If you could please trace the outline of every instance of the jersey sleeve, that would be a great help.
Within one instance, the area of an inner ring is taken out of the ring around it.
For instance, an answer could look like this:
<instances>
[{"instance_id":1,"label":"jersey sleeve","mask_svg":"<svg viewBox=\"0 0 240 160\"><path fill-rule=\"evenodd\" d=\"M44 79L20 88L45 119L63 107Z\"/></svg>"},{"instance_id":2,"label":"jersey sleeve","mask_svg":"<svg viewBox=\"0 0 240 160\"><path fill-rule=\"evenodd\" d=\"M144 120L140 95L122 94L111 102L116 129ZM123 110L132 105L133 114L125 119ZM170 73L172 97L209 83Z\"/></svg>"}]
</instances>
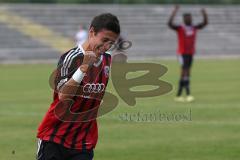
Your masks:
<instances>
[{"instance_id":1,"label":"jersey sleeve","mask_svg":"<svg viewBox=\"0 0 240 160\"><path fill-rule=\"evenodd\" d=\"M174 25L172 25L171 28L176 31L177 31L182 27L180 25L176 24Z\"/></svg>"},{"instance_id":2,"label":"jersey sleeve","mask_svg":"<svg viewBox=\"0 0 240 160\"><path fill-rule=\"evenodd\" d=\"M81 64L83 60L83 54L79 47L78 49L77 47L70 50L66 53L62 55L58 62L57 69L57 71L55 79L55 88L58 90L69 80L77 69Z\"/></svg>"},{"instance_id":3,"label":"jersey sleeve","mask_svg":"<svg viewBox=\"0 0 240 160\"><path fill-rule=\"evenodd\" d=\"M176 27L176 31L179 32L181 29L182 28L181 25L177 25Z\"/></svg>"}]
</instances>

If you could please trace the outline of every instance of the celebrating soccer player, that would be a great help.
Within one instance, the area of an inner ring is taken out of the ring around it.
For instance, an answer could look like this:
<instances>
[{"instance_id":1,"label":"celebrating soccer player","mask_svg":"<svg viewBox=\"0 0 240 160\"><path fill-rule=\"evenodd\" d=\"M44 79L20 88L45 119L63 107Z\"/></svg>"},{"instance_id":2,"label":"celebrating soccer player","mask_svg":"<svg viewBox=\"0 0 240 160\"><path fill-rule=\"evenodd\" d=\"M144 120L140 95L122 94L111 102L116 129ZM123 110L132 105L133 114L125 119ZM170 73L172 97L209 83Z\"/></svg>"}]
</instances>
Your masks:
<instances>
[{"instance_id":1,"label":"celebrating soccer player","mask_svg":"<svg viewBox=\"0 0 240 160\"><path fill-rule=\"evenodd\" d=\"M193 25L192 20L192 15L189 13L185 13L183 14L183 18L184 24L180 25L177 25L173 22L179 8L179 6L175 6L175 8L168 22L168 26L172 29L176 31L178 36L178 55L181 65L181 76L179 82L179 86L176 98L174 99L177 101L183 102L184 101L190 102L194 100L194 98L190 93L190 71L195 51L195 45L197 30L202 29L208 24L208 17L206 12L205 9L202 9L201 12L203 16L203 22L200 23L196 25ZM180 95L182 95L183 88L184 89L186 89L186 95L187 95L186 99Z\"/></svg>"},{"instance_id":2,"label":"celebrating soccer player","mask_svg":"<svg viewBox=\"0 0 240 160\"><path fill-rule=\"evenodd\" d=\"M111 63L111 56L106 53L116 41L120 33L120 27L118 18L110 13L104 13L95 17L92 21L88 31L88 39L81 45L69 50L69 51L62 55L58 63L58 67L54 81L55 83L55 88L53 98L51 105L38 129L37 137L39 138L38 147L37 160L93 160L93 152L97 142L98 136L98 131L96 119L96 108L99 107L108 82L110 65Z\"/></svg>"}]
</instances>

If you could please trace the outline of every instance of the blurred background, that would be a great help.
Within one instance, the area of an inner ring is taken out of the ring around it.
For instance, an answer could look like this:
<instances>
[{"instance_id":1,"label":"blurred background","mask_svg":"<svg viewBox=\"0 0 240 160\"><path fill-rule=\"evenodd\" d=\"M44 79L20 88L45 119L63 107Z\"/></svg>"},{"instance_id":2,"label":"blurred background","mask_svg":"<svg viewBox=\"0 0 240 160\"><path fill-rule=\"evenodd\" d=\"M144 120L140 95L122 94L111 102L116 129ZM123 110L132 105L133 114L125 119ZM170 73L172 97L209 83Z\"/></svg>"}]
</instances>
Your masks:
<instances>
[{"instance_id":1,"label":"blurred background","mask_svg":"<svg viewBox=\"0 0 240 160\"><path fill-rule=\"evenodd\" d=\"M120 159L143 160L147 158L153 160L239 160L240 156L239 128L240 122L240 103L239 84L240 52L240 0L41 0L0 0L0 90L0 159L7 160L26 160L34 159L36 151L36 133L37 127L52 101L52 91L48 83L48 78L54 69L59 58L64 52L76 45L78 34L80 28L87 30L93 17L99 13L110 12L118 16L121 25L123 38L132 42L132 47L126 51L128 58L135 62L143 62L148 61L165 65L169 71L161 78L173 85L173 91L163 96L138 99L136 107L128 107L126 103L120 100L119 107L112 112L99 119L99 141L95 154L95 159L100 160ZM175 20L179 25L182 21L182 12L189 12L193 14L194 25L202 21L201 8L205 8L209 16L209 25L204 29L198 32L196 60L192 73L192 82L193 94L197 100L192 103L177 103L173 101L176 91L179 76L180 68L176 58L177 39L176 34L168 28L167 22L175 4L180 4L180 9ZM121 115L125 114L148 113L155 113L160 111L166 114L183 114L191 117L191 121L133 122L121 119ZM108 89L117 96L111 82Z\"/></svg>"},{"instance_id":2,"label":"blurred background","mask_svg":"<svg viewBox=\"0 0 240 160\"><path fill-rule=\"evenodd\" d=\"M189 12L194 15L193 19L195 24L202 21L202 17L200 11L202 7L206 8L209 15L210 25L205 29L201 31L198 37L197 50L197 56L206 57L223 57L238 56L240 48L240 28L238 27L240 22L240 9L238 5L230 5L239 1L234 0L209 1L205 0L181 1L167 0L159 1L163 4L150 4L159 2L158 1L120 1L79 1L52 1L51 4L35 4L35 1L15 1L20 3L5 4L1 4L0 9L1 14L0 21L1 44L0 57L0 62L8 61L29 60L55 60L63 53L74 45L75 36L79 29L80 25L86 26L87 30L90 22L95 15L104 12L111 12L119 17L121 24L123 37L134 44L128 52L129 58L136 59L142 59L154 57L164 58L165 57L174 57L176 50L176 36L174 32L170 30L166 24L174 6L172 5L163 3L186 3L190 2L192 3L181 7L177 17L176 22L180 24L182 20L182 12ZM36 1L36 3L41 3L43 1ZM204 4L204 6L193 4ZM105 3L114 3L112 4L103 4ZM71 4L64 4L67 2Z\"/></svg>"}]
</instances>

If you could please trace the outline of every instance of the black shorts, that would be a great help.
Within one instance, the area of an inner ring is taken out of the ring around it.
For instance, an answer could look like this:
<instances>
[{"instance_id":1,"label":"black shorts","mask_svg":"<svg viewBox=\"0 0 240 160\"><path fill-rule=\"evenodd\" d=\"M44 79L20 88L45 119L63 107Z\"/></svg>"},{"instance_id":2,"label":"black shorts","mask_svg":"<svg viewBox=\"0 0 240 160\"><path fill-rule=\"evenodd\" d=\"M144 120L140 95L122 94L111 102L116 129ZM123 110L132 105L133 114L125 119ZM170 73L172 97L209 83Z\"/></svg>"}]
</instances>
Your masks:
<instances>
[{"instance_id":1,"label":"black shorts","mask_svg":"<svg viewBox=\"0 0 240 160\"><path fill-rule=\"evenodd\" d=\"M63 146L62 145L51 142L39 140L38 145L37 158L35 159L40 160L92 160L94 155L93 150L87 151L81 151L73 149L70 149Z\"/></svg>"},{"instance_id":2,"label":"black shorts","mask_svg":"<svg viewBox=\"0 0 240 160\"><path fill-rule=\"evenodd\" d=\"M193 55L185 54L179 56L179 60L181 64L183 69L187 69L191 68L193 60Z\"/></svg>"}]
</instances>

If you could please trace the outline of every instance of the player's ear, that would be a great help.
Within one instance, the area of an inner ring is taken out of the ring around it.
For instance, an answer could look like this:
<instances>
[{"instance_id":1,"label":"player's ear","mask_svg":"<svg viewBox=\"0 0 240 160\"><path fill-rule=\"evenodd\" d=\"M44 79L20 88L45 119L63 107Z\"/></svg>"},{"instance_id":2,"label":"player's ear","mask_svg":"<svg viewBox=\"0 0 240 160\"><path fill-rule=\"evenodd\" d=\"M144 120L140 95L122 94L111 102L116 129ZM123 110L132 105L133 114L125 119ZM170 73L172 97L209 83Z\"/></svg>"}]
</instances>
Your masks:
<instances>
[{"instance_id":1,"label":"player's ear","mask_svg":"<svg viewBox=\"0 0 240 160\"><path fill-rule=\"evenodd\" d=\"M89 35L91 39L93 37L97 34L96 33L93 27L90 27L89 31Z\"/></svg>"},{"instance_id":2,"label":"player's ear","mask_svg":"<svg viewBox=\"0 0 240 160\"><path fill-rule=\"evenodd\" d=\"M89 32L89 37L92 38L94 34L94 28L92 27L90 27Z\"/></svg>"}]
</instances>

